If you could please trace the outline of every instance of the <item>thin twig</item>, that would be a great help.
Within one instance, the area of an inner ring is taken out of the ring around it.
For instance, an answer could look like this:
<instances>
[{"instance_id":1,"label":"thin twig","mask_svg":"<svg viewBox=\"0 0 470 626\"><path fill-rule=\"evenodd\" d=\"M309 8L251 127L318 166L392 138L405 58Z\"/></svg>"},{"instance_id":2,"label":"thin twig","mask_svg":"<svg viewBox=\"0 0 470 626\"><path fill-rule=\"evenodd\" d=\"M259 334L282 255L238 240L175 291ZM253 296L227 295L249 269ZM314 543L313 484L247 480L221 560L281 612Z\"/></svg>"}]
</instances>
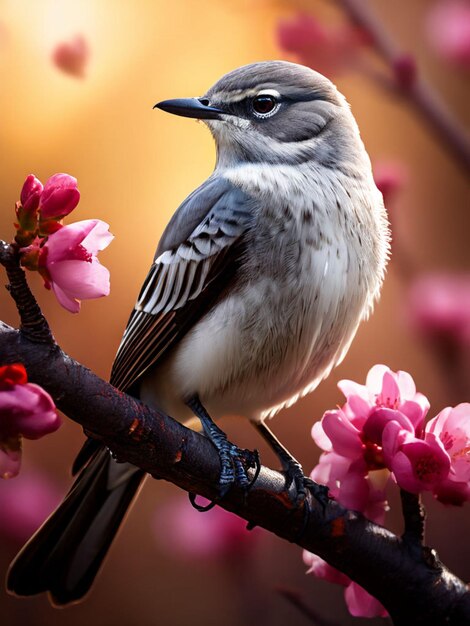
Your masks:
<instances>
[{"instance_id":1,"label":"thin twig","mask_svg":"<svg viewBox=\"0 0 470 626\"><path fill-rule=\"evenodd\" d=\"M394 74L396 88L400 94L410 102L426 121L435 134L467 174L470 168L470 140L465 130L432 87L418 75L418 71L413 58L402 50L382 23L371 10L366 0L336 0L347 13L352 21L366 33L375 49L391 69ZM404 64L408 68L409 80L400 79Z\"/></svg>"},{"instance_id":2,"label":"thin twig","mask_svg":"<svg viewBox=\"0 0 470 626\"><path fill-rule=\"evenodd\" d=\"M38 304L31 291L27 283L25 273L20 267L18 247L14 244L9 244L4 241L0 241L0 264L5 267L9 282L7 287L15 302L20 315L21 322L20 331L29 340L36 343L46 343L51 345L55 345L55 341L47 321L43 315Z\"/></svg>"},{"instance_id":3,"label":"thin twig","mask_svg":"<svg viewBox=\"0 0 470 626\"><path fill-rule=\"evenodd\" d=\"M421 547L424 541L425 521L425 510L418 495L410 493L400 488L401 501L404 520L404 532L402 536L403 540L409 544Z\"/></svg>"}]
</instances>

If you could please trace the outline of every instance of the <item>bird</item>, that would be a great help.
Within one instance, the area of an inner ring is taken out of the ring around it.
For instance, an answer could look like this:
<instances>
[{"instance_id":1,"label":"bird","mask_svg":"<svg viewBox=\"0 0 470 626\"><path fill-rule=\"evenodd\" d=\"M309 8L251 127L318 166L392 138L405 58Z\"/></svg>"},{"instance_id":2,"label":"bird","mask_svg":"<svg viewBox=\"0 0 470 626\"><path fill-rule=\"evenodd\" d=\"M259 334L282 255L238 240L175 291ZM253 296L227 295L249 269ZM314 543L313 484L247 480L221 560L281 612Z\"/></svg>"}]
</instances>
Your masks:
<instances>
[{"instance_id":1,"label":"bird","mask_svg":"<svg viewBox=\"0 0 470 626\"><path fill-rule=\"evenodd\" d=\"M389 227L383 199L374 182L371 164L348 102L329 79L310 68L285 61L264 61L240 67L221 77L202 97L166 100L155 105L159 110L205 122L216 143L215 171L177 208L161 237L154 258L124 332L112 367L110 383L186 424L198 417L204 432L218 449L221 463L220 488L222 498L233 483L249 486L246 464L254 460L230 442L215 421L226 415L241 415L253 423L279 456L287 479L302 491L303 469L267 426L266 420L314 389L345 356L361 321L367 318L380 294L389 255ZM76 479L65 499L17 555L7 574L7 590L19 596L48 592L51 602L57 607L80 601L89 591L111 543L146 476L143 471L127 463L117 463L102 443L89 438L72 466Z\"/></svg>"}]
</instances>

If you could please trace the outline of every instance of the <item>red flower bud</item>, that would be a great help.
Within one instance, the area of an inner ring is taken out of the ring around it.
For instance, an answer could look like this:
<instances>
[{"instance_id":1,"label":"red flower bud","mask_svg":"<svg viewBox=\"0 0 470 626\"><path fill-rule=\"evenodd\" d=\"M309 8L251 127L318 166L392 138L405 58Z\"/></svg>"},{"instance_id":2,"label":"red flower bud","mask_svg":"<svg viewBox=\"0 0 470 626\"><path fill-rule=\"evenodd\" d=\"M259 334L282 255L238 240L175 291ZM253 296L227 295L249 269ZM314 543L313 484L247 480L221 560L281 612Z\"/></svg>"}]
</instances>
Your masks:
<instances>
[{"instance_id":1,"label":"red flower bud","mask_svg":"<svg viewBox=\"0 0 470 626\"><path fill-rule=\"evenodd\" d=\"M43 190L43 186L39 179L37 179L34 175L30 174L26 179L21 190L20 199L23 210L29 213L35 213L38 207L41 194Z\"/></svg>"},{"instance_id":2,"label":"red flower bud","mask_svg":"<svg viewBox=\"0 0 470 626\"><path fill-rule=\"evenodd\" d=\"M395 76L395 80L400 88L406 90L410 89L416 81L417 75L417 69L415 59L409 55L402 55L395 59L392 66Z\"/></svg>"},{"instance_id":3,"label":"red flower bud","mask_svg":"<svg viewBox=\"0 0 470 626\"><path fill-rule=\"evenodd\" d=\"M18 384L25 384L27 381L27 374L25 368L23 364L17 363L18 364L6 365L0 367L0 389L5 389Z\"/></svg>"},{"instance_id":4,"label":"red flower bud","mask_svg":"<svg viewBox=\"0 0 470 626\"><path fill-rule=\"evenodd\" d=\"M60 173L52 176L48 180L41 195L39 206L40 220L45 221L53 219L57 220L61 219L70 213L77 205L80 198L80 194L77 185L77 180L73 177L64 173Z\"/></svg>"},{"instance_id":5,"label":"red flower bud","mask_svg":"<svg viewBox=\"0 0 470 626\"><path fill-rule=\"evenodd\" d=\"M33 175L31 173L26 179L23 185L20 196L20 202L16 202L16 213L19 224L19 226L24 233L34 232L36 230L37 212L43 187L42 183ZM20 243L24 243L23 239Z\"/></svg>"}]
</instances>

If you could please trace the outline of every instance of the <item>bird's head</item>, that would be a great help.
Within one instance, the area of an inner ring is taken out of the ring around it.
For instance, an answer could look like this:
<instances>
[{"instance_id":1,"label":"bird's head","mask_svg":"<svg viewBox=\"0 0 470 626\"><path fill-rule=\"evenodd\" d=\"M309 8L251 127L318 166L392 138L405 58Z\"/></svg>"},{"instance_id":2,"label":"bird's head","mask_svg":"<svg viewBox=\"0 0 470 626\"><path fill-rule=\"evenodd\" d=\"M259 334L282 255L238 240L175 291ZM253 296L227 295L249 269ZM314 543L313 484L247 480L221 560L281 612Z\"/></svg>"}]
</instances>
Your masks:
<instances>
[{"instance_id":1,"label":"bird's head","mask_svg":"<svg viewBox=\"0 0 470 626\"><path fill-rule=\"evenodd\" d=\"M225 75L201 97L163 101L154 106L171 113L203 120L211 130L217 145L219 167L228 167L243 163L274 163L297 164L311 160L332 167L346 161L350 163L362 155L364 151L357 127L345 98L327 78L307 67L282 61L256 63L241 67Z\"/></svg>"}]
</instances>

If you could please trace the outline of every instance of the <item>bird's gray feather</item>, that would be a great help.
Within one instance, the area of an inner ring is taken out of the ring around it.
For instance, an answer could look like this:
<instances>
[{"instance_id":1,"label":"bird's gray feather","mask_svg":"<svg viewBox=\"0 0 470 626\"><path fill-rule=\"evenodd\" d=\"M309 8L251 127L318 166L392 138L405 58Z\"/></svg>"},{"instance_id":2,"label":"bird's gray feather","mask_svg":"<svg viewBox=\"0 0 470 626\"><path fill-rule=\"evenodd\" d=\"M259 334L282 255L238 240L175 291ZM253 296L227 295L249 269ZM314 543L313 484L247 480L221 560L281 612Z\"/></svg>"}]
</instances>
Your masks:
<instances>
[{"instance_id":1,"label":"bird's gray feather","mask_svg":"<svg viewBox=\"0 0 470 626\"><path fill-rule=\"evenodd\" d=\"M179 208L168 225L158 246L155 260L145 280L125 331L114 362L111 377L111 383L122 389L129 389L147 369L156 363L212 305L222 290L226 288L235 269L238 257L243 247L243 235L249 228L253 218L252 203L248 195L224 178L212 177L188 197Z\"/></svg>"}]
</instances>

